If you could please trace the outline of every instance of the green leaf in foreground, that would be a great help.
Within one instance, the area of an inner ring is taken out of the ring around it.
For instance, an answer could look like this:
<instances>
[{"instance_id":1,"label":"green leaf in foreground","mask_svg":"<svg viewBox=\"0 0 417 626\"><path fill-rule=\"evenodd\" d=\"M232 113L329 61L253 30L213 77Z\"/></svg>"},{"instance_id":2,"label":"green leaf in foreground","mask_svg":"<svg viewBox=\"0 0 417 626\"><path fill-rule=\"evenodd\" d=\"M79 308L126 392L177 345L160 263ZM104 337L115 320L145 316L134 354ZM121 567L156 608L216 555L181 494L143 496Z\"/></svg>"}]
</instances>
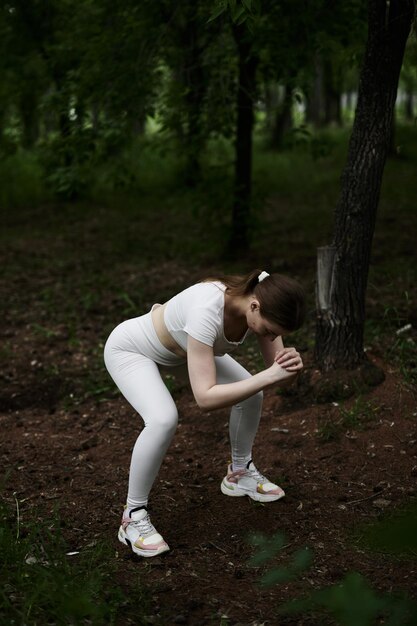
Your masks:
<instances>
[{"instance_id":1,"label":"green leaf in foreground","mask_svg":"<svg viewBox=\"0 0 417 626\"><path fill-rule=\"evenodd\" d=\"M416 623L414 620L417 615L417 604L405 596L396 597L391 595L380 595L372 589L366 579L355 571L346 575L341 583L327 588L315 591L305 598L292 601L280 607L279 612L283 614L308 613L321 609L331 614L341 626L372 626L376 623L376 619L384 615L389 617L384 621L385 626L409 626Z\"/></svg>"}]
</instances>

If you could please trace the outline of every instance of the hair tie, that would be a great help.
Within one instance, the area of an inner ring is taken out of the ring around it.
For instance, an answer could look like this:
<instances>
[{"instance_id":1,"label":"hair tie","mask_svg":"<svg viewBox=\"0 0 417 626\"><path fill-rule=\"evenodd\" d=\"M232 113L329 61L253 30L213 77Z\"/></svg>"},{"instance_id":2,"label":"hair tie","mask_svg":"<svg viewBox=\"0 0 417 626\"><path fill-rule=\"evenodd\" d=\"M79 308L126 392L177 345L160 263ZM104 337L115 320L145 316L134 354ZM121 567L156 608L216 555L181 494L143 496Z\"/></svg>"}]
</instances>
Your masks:
<instances>
[{"instance_id":1,"label":"hair tie","mask_svg":"<svg viewBox=\"0 0 417 626\"><path fill-rule=\"evenodd\" d=\"M258 282L261 282L271 274L267 273L269 272L263 271L259 274L258 278Z\"/></svg>"}]
</instances>

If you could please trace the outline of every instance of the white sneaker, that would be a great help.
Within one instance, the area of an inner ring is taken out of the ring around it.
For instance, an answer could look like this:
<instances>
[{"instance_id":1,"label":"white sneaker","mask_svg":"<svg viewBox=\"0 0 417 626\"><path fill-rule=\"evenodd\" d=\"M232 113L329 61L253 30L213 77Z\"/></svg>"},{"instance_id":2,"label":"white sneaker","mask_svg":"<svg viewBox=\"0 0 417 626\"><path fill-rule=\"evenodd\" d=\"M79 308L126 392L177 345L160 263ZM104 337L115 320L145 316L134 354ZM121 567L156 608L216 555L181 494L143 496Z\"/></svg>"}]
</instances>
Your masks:
<instances>
[{"instance_id":1,"label":"white sneaker","mask_svg":"<svg viewBox=\"0 0 417 626\"><path fill-rule=\"evenodd\" d=\"M126 513L128 509L126 507L122 518L122 522L118 534L118 539L126 545L130 546L133 552L141 556L148 557L158 555L169 550L169 547L162 537L156 530L152 524L148 513L145 507L130 508L130 516Z\"/></svg>"},{"instance_id":2,"label":"white sneaker","mask_svg":"<svg viewBox=\"0 0 417 626\"><path fill-rule=\"evenodd\" d=\"M249 461L245 470L233 471L231 465L228 466L228 471L221 484L221 490L223 494L234 497L247 496L256 501L265 502L274 501L284 497L285 493L280 487L270 481L257 470L252 461Z\"/></svg>"}]
</instances>

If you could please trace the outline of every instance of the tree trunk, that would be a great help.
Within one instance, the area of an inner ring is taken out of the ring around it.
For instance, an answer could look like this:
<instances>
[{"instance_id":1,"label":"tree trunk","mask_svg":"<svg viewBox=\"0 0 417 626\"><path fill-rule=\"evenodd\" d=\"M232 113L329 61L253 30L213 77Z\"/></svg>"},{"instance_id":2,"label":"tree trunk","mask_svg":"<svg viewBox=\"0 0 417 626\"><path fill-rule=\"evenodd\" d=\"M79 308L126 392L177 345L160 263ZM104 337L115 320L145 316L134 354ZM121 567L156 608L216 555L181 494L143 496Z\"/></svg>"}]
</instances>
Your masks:
<instances>
[{"instance_id":1,"label":"tree trunk","mask_svg":"<svg viewBox=\"0 0 417 626\"><path fill-rule=\"evenodd\" d=\"M256 70L258 63L258 59L253 52L249 34L244 25L233 26L234 37L238 48L239 64L239 80L237 96L237 125L235 145L236 158L235 163L235 176L234 201L232 215L232 226L227 253L232 258L236 258L249 249L249 224L251 200L252 152L252 137L254 121L254 103L256 88Z\"/></svg>"},{"instance_id":2,"label":"tree trunk","mask_svg":"<svg viewBox=\"0 0 417 626\"><path fill-rule=\"evenodd\" d=\"M285 135L291 130L292 126L292 87L287 84L284 87L284 92L282 101L276 112L275 120L271 140L271 147L274 149L280 149L283 147Z\"/></svg>"},{"instance_id":3,"label":"tree trunk","mask_svg":"<svg viewBox=\"0 0 417 626\"><path fill-rule=\"evenodd\" d=\"M315 357L322 371L340 368L354 369L364 362L363 340L365 313L365 298L372 240L383 172L390 144L392 118L405 45L409 33L415 6L414 0L391 0L390 4L382 0L369 0L368 27L368 38L363 66L360 74L358 100L354 124L350 141L347 161L342 177L341 191L335 214L334 238L332 244L324 255L319 249L317 285L317 317Z\"/></svg>"},{"instance_id":4,"label":"tree trunk","mask_svg":"<svg viewBox=\"0 0 417 626\"><path fill-rule=\"evenodd\" d=\"M185 102L187 111L187 119L185 139L186 139L186 170L185 181L188 186L193 187L196 185L201 177L201 154L203 150L205 142L204 131L202 121L202 103L206 87L205 84L201 55L203 50L199 47L195 37L191 45L189 60L189 66L186 72L186 79L187 89L185 98Z\"/></svg>"},{"instance_id":5,"label":"tree trunk","mask_svg":"<svg viewBox=\"0 0 417 626\"><path fill-rule=\"evenodd\" d=\"M405 107L405 116L408 121L414 121L414 96L412 88L408 88L406 92Z\"/></svg>"},{"instance_id":6,"label":"tree trunk","mask_svg":"<svg viewBox=\"0 0 417 626\"><path fill-rule=\"evenodd\" d=\"M391 123L390 141L389 145L388 156L390 157L394 157L398 156L398 152L396 138L396 115L395 106L394 108Z\"/></svg>"},{"instance_id":7,"label":"tree trunk","mask_svg":"<svg viewBox=\"0 0 417 626\"><path fill-rule=\"evenodd\" d=\"M32 149L39 137L39 121L37 105L38 105L38 99L35 91L33 88L32 92L28 90L21 95L20 106L20 111L23 127L23 147L27 149Z\"/></svg>"},{"instance_id":8,"label":"tree trunk","mask_svg":"<svg viewBox=\"0 0 417 626\"><path fill-rule=\"evenodd\" d=\"M323 64L321 58L317 55L314 62L314 67L313 82L310 90L307 96L306 115L306 122L317 128L322 127L324 120L323 69Z\"/></svg>"},{"instance_id":9,"label":"tree trunk","mask_svg":"<svg viewBox=\"0 0 417 626\"><path fill-rule=\"evenodd\" d=\"M275 120L275 113L279 105L280 100L279 95L279 87L276 83L266 82L264 86L265 117L265 129L269 136L273 131Z\"/></svg>"},{"instance_id":10,"label":"tree trunk","mask_svg":"<svg viewBox=\"0 0 417 626\"><path fill-rule=\"evenodd\" d=\"M338 88L338 81L330 58L327 58L324 64L324 121L326 125L335 124L342 127L341 106L341 94Z\"/></svg>"},{"instance_id":11,"label":"tree trunk","mask_svg":"<svg viewBox=\"0 0 417 626\"><path fill-rule=\"evenodd\" d=\"M196 18L195 7L191 2L184 6L184 22L182 23L181 44L183 51L183 66L181 70L182 81L185 87L184 104L185 122L183 130L183 146L185 158L185 184L190 187L194 187L201 177L201 156L205 143L205 131L203 121L203 102L207 87L207 82L203 64L203 56L206 44L204 33L199 27L199 23Z\"/></svg>"}]
</instances>

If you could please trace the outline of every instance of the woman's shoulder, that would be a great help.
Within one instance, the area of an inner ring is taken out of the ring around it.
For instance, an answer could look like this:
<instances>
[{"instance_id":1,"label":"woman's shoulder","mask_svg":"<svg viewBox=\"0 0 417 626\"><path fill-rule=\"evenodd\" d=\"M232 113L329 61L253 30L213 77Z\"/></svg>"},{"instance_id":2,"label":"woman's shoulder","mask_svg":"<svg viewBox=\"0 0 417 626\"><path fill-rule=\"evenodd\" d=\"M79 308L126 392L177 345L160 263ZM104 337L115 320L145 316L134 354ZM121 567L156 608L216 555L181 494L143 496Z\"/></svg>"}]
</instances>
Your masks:
<instances>
[{"instance_id":1,"label":"woman's shoulder","mask_svg":"<svg viewBox=\"0 0 417 626\"><path fill-rule=\"evenodd\" d=\"M195 284L196 289L196 293L198 302L203 306L207 303L207 304L211 305L215 303L220 307L222 307L224 303L224 292L226 287L221 282L217 281L209 281Z\"/></svg>"},{"instance_id":2,"label":"woman's shoulder","mask_svg":"<svg viewBox=\"0 0 417 626\"><path fill-rule=\"evenodd\" d=\"M219 281L203 281L198 283L197 283L192 287L196 287L203 291L209 291L214 293L223 292L224 292L225 288L226 288L224 284Z\"/></svg>"},{"instance_id":3,"label":"woman's shoulder","mask_svg":"<svg viewBox=\"0 0 417 626\"><path fill-rule=\"evenodd\" d=\"M196 283L186 290L188 297L188 306L189 310L193 309L204 310L219 313L222 309L224 305L224 291L225 287L222 283L213 281L205 282Z\"/></svg>"}]
</instances>

